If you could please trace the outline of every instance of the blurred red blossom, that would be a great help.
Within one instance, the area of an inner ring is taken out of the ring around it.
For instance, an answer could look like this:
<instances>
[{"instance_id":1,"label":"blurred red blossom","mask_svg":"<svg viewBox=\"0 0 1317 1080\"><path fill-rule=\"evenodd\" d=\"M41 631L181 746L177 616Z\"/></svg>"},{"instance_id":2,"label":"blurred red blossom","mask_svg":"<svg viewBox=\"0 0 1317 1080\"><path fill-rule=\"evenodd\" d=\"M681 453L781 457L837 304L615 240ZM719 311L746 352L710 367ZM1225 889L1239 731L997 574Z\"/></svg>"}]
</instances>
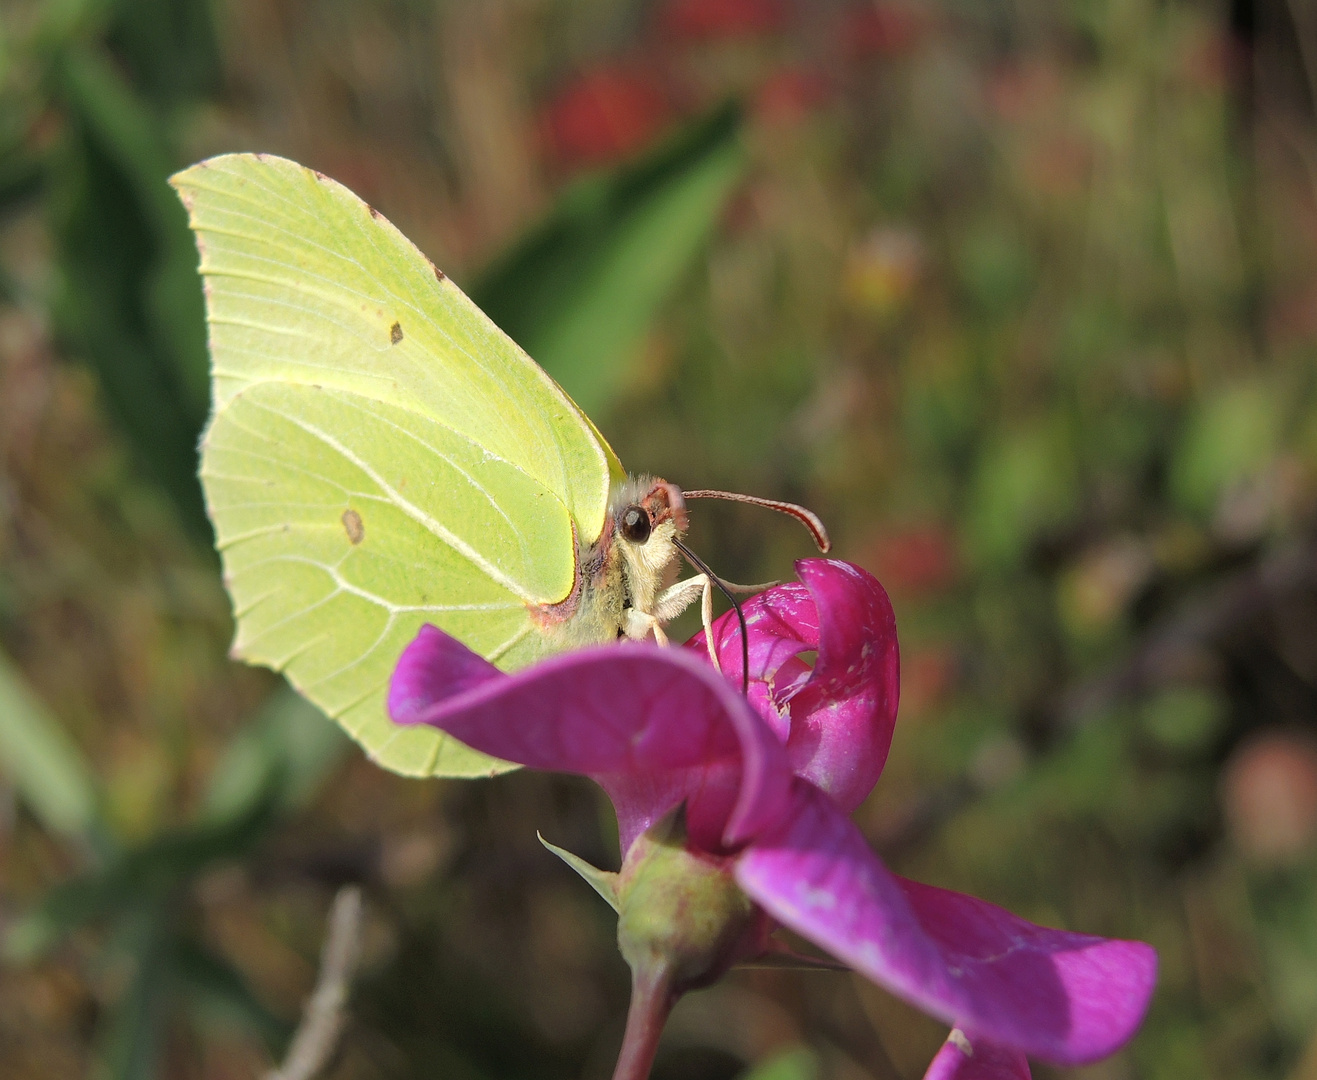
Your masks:
<instances>
[{"instance_id":1,"label":"blurred red blossom","mask_svg":"<svg viewBox=\"0 0 1317 1080\"><path fill-rule=\"evenodd\" d=\"M873 3L851 9L843 18L839 35L841 47L845 55L858 59L874 57L896 57L910 54L920 43L929 28L929 19L925 13L905 4Z\"/></svg>"},{"instance_id":2,"label":"blurred red blossom","mask_svg":"<svg viewBox=\"0 0 1317 1080\"><path fill-rule=\"evenodd\" d=\"M659 14L659 27L671 39L691 41L730 39L767 35L784 27L786 12L779 0L669 0Z\"/></svg>"},{"instance_id":3,"label":"blurred red blossom","mask_svg":"<svg viewBox=\"0 0 1317 1080\"><path fill-rule=\"evenodd\" d=\"M959 674L959 658L953 650L944 646L934 645L905 655L902 666L902 715L907 718L919 716L938 704L953 688Z\"/></svg>"},{"instance_id":4,"label":"blurred red blossom","mask_svg":"<svg viewBox=\"0 0 1317 1080\"><path fill-rule=\"evenodd\" d=\"M567 168L610 164L628 156L650 143L673 118L675 112L660 80L653 72L616 65L604 65L582 71L562 87L544 109L539 123L546 150L553 162Z\"/></svg>"},{"instance_id":5,"label":"blurred red blossom","mask_svg":"<svg viewBox=\"0 0 1317 1080\"><path fill-rule=\"evenodd\" d=\"M771 74L759 87L754 100L754 112L761 119L772 123L798 121L828 101L832 89L825 76L820 72L804 68L786 68Z\"/></svg>"},{"instance_id":6,"label":"blurred red blossom","mask_svg":"<svg viewBox=\"0 0 1317 1080\"><path fill-rule=\"evenodd\" d=\"M1281 864L1293 862L1310 852L1317 841L1317 742L1302 734L1273 730L1250 739L1237 748L1227 762L1222 781L1224 811L1233 839L1244 855L1260 863Z\"/></svg>"},{"instance_id":7,"label":"blurred red blossom","mask_svg":"<svg viewBox=\"0 0 1317 1080\"><path fill-rule=\"evenodd\" d=\"M1066 132L1060 132L1050 137L1039 140L1027 151L1021 163L1022 173L1021 179L1030 189L1049 196L1070 197L1082 195L1085 191L1093 159L1093 150L1087 142Z\"/></svg>"},{"instance_id":8,"label":"blurred red blossom","mask_svg":"<svg viewBox=\"0 0 1317 1080\"><path fill-rule=\"evenodd\" d=\"M1205 92L1220 92L1247 72L1250 59L1248 47L1237 37L1225 31L1199 37L1192 41L1180 57L1180 73L1189 85Z\"/></svg>"},{"instance_id":9,"label":"blurred red blossom","mask_svg":"<svg viewBox=\"0 0 1317 1080\"><path fill-rule=\"evenodd\" d=\"M991 106L1001 119L1011 123L1020 123L1032 115L1054 107L1064 99L1064 84L1061 71L1046 60L1003 65L990 77L987 88L987 97Z\"/></svg>"},{"instance_id":10,"label":"blurred red blossom","mask_svg":"<svg viewBox=\"0 0 1317 1080\"><path fill-rule=\"evenodd\" d=\"M917 596L944 590L952 584L960 572L960 563L953 538L945 528L937 525L926 525L913 527L886 535L871 547L870 559L877 573L893 592L910 596Z\"/></svg>"}]
</instances>

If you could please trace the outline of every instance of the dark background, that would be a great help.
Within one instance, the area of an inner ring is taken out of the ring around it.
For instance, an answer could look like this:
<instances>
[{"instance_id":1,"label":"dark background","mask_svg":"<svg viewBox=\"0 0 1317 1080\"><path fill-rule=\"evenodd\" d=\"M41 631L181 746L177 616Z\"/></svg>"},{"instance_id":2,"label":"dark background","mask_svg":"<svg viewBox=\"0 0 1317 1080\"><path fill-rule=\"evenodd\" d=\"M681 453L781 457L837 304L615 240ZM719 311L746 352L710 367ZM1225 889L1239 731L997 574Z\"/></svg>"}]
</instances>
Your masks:
<instances>
[{"instance_id":1,"label":"dark background","mask_svg":"<svg viewBox=\"0 0 1317 1080\"><path fill-rule=\"evenodd\" d=\"M228 149L279 152L340 179L392 219L570 389L634 471L805 502L828 521L840 555L872 569L892 592L901 630L904 698L890 765L857 820L902 873L987 897L1041 923L1152 941L1161 952L1161 982L1144 1030L1116 1059L1069 1075L1097 1078L1317 1078L1317 15L1307 0L911 0L490 0L0 0L0 935L0 1072L7 1077L248 1078L278 1057L313 980L330 897L346 881L366 886L365 960L335 1078L595 1078L610 1074L628 994L609 911L535 840L535 831L605 867L617 862L610 808L588 783L521 774L489 782L405 781L374 768L268 674L226 660L231 624L194 478L196 438L208 410L204 328L192 241L166 175ZM740 972L678 1008L655 1076L705 1078L918 1078L946 1032L870 985L846 975ZM795 524L748 508L699 503L691 535L696 551L734 581L784 577L809 544Z\"/></svg>"}]
</instances>

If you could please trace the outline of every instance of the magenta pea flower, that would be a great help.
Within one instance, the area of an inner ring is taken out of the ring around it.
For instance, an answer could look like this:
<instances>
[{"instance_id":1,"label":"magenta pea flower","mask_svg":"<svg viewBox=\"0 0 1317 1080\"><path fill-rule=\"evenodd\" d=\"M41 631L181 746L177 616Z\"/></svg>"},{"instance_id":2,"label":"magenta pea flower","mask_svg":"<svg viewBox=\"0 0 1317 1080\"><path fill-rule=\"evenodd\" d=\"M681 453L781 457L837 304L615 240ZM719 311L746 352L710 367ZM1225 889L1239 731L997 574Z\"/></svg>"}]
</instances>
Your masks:
<instances>
[{"instance_id":1,"label":"magenta pea flower","mask_svg":"<svg viewBox=\"0 0 1317 1080\"><path fill-rule=\"evenodd\" d=\"M398 662L388 699L395 722L432 724L480 751L534 768L583 774L600 782L616 806L623 857L621 873L608 874L561 853L619 911L619 944L633 971L633 997L615 1080L645 1078L666 1014L681 992L715 981L732 964L772 955L771 930L784 925L884 988L953 1026L951 1035L928 1069L925 1080L1018 1080L1029 1077L1027 1056L1066 1066L1089 1063L1113 1053L1133 1035L1146 1010L1155 980L1156 955L1149 945L1038 927L980 899L903 879L886 868L848 817L879 779L890 745L898 699L898 656L893 612L884 590L868 573L846 562L811 558L796 564L802 582L771 588L746 603L750 690L742 697L740 627L727 615L712 627L722 673L711 666L702 634L680 650L633 643L569 653L508 676L433 626L425 626Z\"/></svg>"}]
</instances>

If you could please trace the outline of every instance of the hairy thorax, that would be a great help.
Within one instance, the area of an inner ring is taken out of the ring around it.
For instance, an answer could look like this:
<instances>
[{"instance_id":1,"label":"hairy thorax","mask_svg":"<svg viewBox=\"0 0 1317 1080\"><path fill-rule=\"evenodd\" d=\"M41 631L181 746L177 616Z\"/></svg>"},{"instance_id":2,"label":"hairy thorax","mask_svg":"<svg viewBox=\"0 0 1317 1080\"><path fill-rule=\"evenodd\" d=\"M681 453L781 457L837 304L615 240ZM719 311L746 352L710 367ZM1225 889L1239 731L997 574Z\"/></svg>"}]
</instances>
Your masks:
<instances>
[{"instance_id":1,"label":"hairy thorax","mask_svg":"<svg viewBox=\"0 0 1317 1080\"><path fill-rule=\"evenodd\" d=\"M561 602L531 609L540 630L556 649L569 649L611 642L626 637L642 639L651 635L659 596L676 579L680 557L674 541L683 537L687 523L685 504L679 487L644 475L614 486L602 533L594 544L584 546L577 542L575 582L571 594Z\"/></svg>"}]
</instances>

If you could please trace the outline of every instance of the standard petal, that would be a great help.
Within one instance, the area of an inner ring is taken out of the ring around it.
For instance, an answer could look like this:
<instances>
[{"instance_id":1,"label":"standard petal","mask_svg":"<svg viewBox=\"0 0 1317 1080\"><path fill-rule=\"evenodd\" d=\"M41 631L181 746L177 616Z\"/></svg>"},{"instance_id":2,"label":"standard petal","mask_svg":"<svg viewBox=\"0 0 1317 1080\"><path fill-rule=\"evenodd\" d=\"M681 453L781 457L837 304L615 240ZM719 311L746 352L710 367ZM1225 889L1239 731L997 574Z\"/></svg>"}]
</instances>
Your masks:
<instances>
[{"instance_id":1,"label":"standard petal","mask_svg":"<svg viewBox=\"0 0 1317 1080\"><path fill-rule=\"evenodd\" d=\"M404 649L391 678L388 697L388 710L392 719L399 724L423 723L426 711L439 702L504 676L503 672L447 634L432 625L422 625L417 637Z\"/></svg>"},{"instance_id":2,"label":"standard petal","mask_svg":"<svg viewBox=\"0 0 1317 1080\"><path fill-rule=\"evenodd\" d=\"M748 632L752 687L750 699L768 724L786 739L793 770L827 792L846 811L854 810L872 789L885 764L895 722L899 695L899 660L894 613L883 587L863 569L839 560L805 559L795 564L802 583L777 586L754 597L743 606ZM739 681L741 665L739 626L731 611L714 623L714 638L722 670L734 682ZM817 660L811 673L795 657L807 650L817 650ZM693 649L704 650L702 633L689 643Z\"/></svg>"},{"instance_id":3,"label":"standard petal","mask_svg":"<svg viewBox=\"0 0 1317 1080\"><path fill-rule=\"evenodd\" d=\"M884 767L892 738L899 697L899 656L894 612L884 589L870 574L848 562L801 559L796 569L816 602L820 629L817 660L812 677L790 698L791 730L788 749L794 770L826 792L847 813L859 806L872 789Z\"/></svg>"},{"instance_id":4,"label":"standard petal","mask_svg":"<svg viewBox=\"0 0 1317 1080\"><path fill-rule=\"evenodd\" d=\"M771 834L762 834L738 859L736 873L741 886L775 918L888 989L932 1014L973 1034L1059 1064L1082 1064L1105 1057L1126 1041L1141 1022L1155 981L1156 953L1144 943L1105 939L1039 927L981 900L897 878L884 867L852 822L818 789L799 781L793 790L795 807Z\"/></svg>"},{"instance_id":5,"label":"standard petal","mask_svg":"<svg viewBox=\"0 0 1317 1080\"><path fill-rule=\"evenodd\" d=\"M600 779L625 809L624 831L635 829L630 817L653 819L687 798L690 831L711 845L736 845L776 820L788 802L790 771L781 743L729 683L690 653L644 645L620 645L568 653L506 676L450 636L427 625L404 653L390 688L390 707L396 722L432 724L482 752L537 769L580 773Z\"/></svg>"},{"instance_id":6,"label":"standard petal","mask_svg":"<svg viewBox=\"0 0 1317 1080\"><path fill-rule=\"evenodd\" d=\"M924 1080L1032 1080L1026 1057L1015 1049L998 1045L982 1039L971 1039L958 1029L954 1029L925 1074Z\"/></svg>"}]
</instances>

